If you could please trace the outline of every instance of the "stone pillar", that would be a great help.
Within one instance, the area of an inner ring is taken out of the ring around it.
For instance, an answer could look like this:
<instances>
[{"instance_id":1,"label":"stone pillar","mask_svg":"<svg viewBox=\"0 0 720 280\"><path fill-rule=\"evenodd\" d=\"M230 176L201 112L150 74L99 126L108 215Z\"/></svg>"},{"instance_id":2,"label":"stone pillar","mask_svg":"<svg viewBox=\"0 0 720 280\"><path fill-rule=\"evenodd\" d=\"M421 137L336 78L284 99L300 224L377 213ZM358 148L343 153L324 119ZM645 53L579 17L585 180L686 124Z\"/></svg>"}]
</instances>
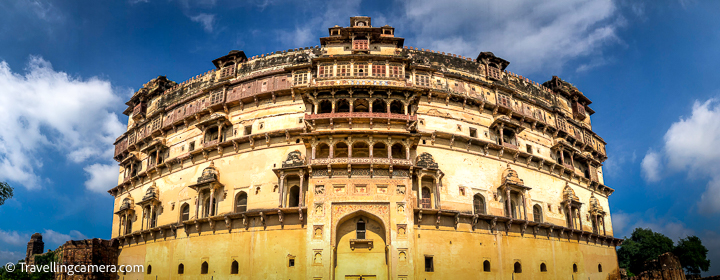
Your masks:
<instances>
[{"instance_id":1,"label":"stone pillar","mask_svg":"<svg viewBox=\"0 0 720 280\"><path fill-rule=\"evenodd\" d=\"M569 221L570 227L574 229L574 214L572 210L571 203L569 200L567 203L568 207L567 205L568 216L567 214Z\"/></svg>"},{"instance_id":2,"label":"stone pillar","mask_svg":"<svg viewBox=\"0 0 720 280\"><path fill-rule=\"evenodd\" d=\"M199 209L200 205L201 197L201 193L199 190L196 199L196 212L195 219L198 219L200 215Z\"/></svg>"},{"instance_id":3,"label":"stone pillar","mask_svg":"<svg viewBox=\"0 0 720 280\"><path fill-rule=\"evenodd\" d=\"M151 207L151 209L149 219L150 220L148 228L149 229L155 227L154 222L157 223L153 220L153 216L155 212L155 208L154 203Z\"/></svg>"},{"instance_id":4,"label":"stone pillar","mask_svg":"<svg viewBox=\"0 0 720 280\"><path fill-rule=\"evenodd\" d=\"M282 207L284 198L284 186L285 174L282 172L281 171L279 186L279 206L277 207Z\"/></svg>"},{"instance_id":5,"label":"stone pillar","mask_svg":"<svg viewBox=\"0 0 720 280\"><path fill-rule=\"evenodd\" d=\"M215 196L215 186L213 185L211 185L210 202L209 200L208 211L207 216L209 217L214 215L214 205L213 207Z\"/></svg>"},{"instance_id":6,"label":"stone pillar","mask_svg":"<svg viewBox=\"0 0 720 280\"><path fill-rule=\"evenodd\" d=\"M440 178L436 177L435 178L435 208L437 209L441 209L440 200Z\"/></svg>"},{"instance_id":7,"label":"stone pillar","mask_svg":"<svg viewBox=\"0 0 720 280\"><path fill-rule=\"evenodd\" d=\"M577 210L579 221L579 228L582 232L583 229L582 224L582 218L580 208L577 208Z\"/></svg>"},{"instance_id":8,"label":"stone pillar","mask_svg":"<svg viewBox=\"0 0 720 280\"><path fill-rule=\"evenodd\" d=\"M305 191L304 182L304 175L305 175L303 170L301 170L300 173L300 184L299 203L299 207L303 207L305 205L304 196Z\"/></svg>"},{"instance_id":9,"label":"stone pillar","mask_svg":"<svg viewBox=\"0 0 720 280\"><path fill-rule=\"evenodd\" d=\"M223 138L223 125L219 125L218 128L218 143L222 142L223 141L222 136Z\"/></svg>"},{"instance_id":10,"label":"stone pillar","mask_svg":"<svg viewBox=\"0 0 720 280\"><path fill-rule=\"evenodd\" d=\"M523 205L524 219L527 220L528 220L527 213L526 201L524 191L522 192L524 193L521 193L523 201Z\"/></svg>"},{"instance_id":11,"label":"stone pillar","mask_svg":"<svg viewBox=\"0 0 720 280\"><path fill-rule=\"evenodd\" d=\"M502 146L504 142L503 135L503 130L504 124L502 123L500 123L499 132L499 142L501 146Z\"/></svg>"},{"instance_id":12,"label":"stone pillar","mask_svg":"<svg viewBox=\"0 0 720 280\"><path fill-rule=\"evenodd\" d=\"M507 211L506 216L510 218L512 218L511 198L510 196L511 194L509 189L506 185L505 191L506 189L506 207Z\"/></svg>"}]
</instances>

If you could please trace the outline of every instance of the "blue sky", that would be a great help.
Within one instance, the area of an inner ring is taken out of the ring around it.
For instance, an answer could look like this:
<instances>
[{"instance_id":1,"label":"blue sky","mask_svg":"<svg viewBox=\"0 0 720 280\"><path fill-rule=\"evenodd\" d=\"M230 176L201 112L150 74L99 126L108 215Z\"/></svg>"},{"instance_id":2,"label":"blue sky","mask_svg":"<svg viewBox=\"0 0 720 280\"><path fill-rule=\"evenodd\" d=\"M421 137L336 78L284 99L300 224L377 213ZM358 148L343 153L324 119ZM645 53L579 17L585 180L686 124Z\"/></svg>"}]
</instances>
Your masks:
<instances>
[{"instance_id":1,"label":"blue sky","mask_svg":"<svg viewBox=\"0 0 720 280\"><path fill-rule=\"evenodd\" d=\"M0 180L9 181L15 188L15 198L0 207L0 259L2 263L24 257L26 243L33 232L44 232L46 247L53 249L68 239L110 238L113 199L106 191L114 186L117 166L111 159L113 141L123 130L128 118L121 114L128 97L144 83L160 74L179 82L213 68L211 61L233 49L243 50L249 56L300 47L319 45L319 37L326 35L328 26L347 26L351 15L371 15L375 27L388 24L396 28L396 35L406 38L405 45L476 57L480 51L491 51L510 62L509 70L541 83L556 75L578 86L594 103L593 127L608 143L609 160L605 162L605 183L617 191L610 198L616 236L628 235L635 226L650 227L675 239L690 234L699 235L711 250L711 274L720 274L720 148L720 58L719 1L657 1L565 0L539 4L531 0L499 1L451 0L317 2L313 1L134 0L114 1L20 1L0 0Z\"/></svg>"}]
</instances>

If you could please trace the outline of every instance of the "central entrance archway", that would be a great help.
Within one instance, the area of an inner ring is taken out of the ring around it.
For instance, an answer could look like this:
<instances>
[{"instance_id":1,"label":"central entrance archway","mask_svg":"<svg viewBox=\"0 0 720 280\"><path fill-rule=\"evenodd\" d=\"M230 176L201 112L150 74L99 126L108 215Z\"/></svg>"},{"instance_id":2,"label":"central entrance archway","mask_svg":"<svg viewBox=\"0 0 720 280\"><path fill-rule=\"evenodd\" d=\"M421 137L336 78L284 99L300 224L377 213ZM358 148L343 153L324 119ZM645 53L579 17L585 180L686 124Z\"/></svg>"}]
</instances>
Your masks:
<instances>
[{"instance_id":1,"label":"central entrance archway","mask_svg":"<svg viewBox=\"0 0 720 280\"><path fill-rule=\"evenodd\" d=\"M337 280L365 280L388 279L388 264L386 248L386 230L381 220L375 216L363 211L345 216L338 224L336 229L335 278Z\"/></svg>"}]
</instances>

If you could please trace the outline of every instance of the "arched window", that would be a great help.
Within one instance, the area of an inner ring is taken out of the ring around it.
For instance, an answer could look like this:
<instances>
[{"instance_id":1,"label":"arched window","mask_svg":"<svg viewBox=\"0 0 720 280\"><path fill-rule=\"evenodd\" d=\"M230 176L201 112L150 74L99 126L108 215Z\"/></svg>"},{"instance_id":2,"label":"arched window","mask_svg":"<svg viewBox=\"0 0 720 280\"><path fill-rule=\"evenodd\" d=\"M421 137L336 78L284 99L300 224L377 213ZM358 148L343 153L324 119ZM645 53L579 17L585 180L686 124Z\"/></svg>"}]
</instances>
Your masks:
<instances>
[{"instance_id":1,"label":"arched window","mask_svg":"<svg viewBox=\"0 0 720 280\"><path fill-rule=\"evenodd\" d=\"M545 263L541 263L540 267L540 271L543 272L547 272L547 267Z\"/></svg>"},{"instance_id":2,"label":"arched window","mask_svg":"<svg viewBox=\"0 0 720 280\"><path fill-rule=\"evenodd\" d=\"M157 226L157 212L151 212L150 219L150 228L153 228Z\"/></svg>"},{"instance_id":3,"label":"arched window","mask_svg":"<svg viewBox=\"0 0 720 280\"><path fill-rule=\"evenodd\" d=\"M367 143L363 142L354 142L352 146L352 156L356 158L369 157L369 147Z\"/></svg>"},{"instance_id":4,"label":"arched window","mask_svg":"<svg viewBox=\"0 0 720 280\"><path fill-rule=\"evenodd\" d=\"M243 192L241 192L237 194L235 202L236 202L235 208L235 212L243 212L247 211L247 200L248 198L247 193Z\"/></svg>"},{"instance_id":5,"label":"arched window","mask_svg":"<svg viewBox=\"0 0 720 280\"><path fill-rule=\"evenodd\" d=\"M299 188L296 184L295 186L293 186L289 189L288 200L288 207L298 207L299 205Z\"/></svg>"},{"instance_id":6,"label":"arched window","mask_svg":"<svg viewBox=\"0 0 720 280\"><path fill-rule=\"evenodd\" d=\"M517 212L516 210L517 206L515 202L516 201L511 201L511 214L512 214L511 216L513 219L517 219Z\"/></svg>"},{"instance_id":7,"label":"arched window","mask_svg":"<svg viewBox=\"0 0 720 280\"><path fill-rule=\"evenodd\" d=\"M483 263L483 271L486 272L490 272L491 270L490 262L487 260L486 259Z\"/></svg>"},{"instance_id":8,"label":"arched window","mask_svg":"<svg viewBox=\"0 0 720 280\"><path fill-rule=\"evenodd\" d=\"M373 101L372 105L372 109L373 113L387 113L387 109L386 104L383 100L379 99L377 99Z\"/></svg>"},{"instance_id":9,"label":"arched window","mask_svg":"<svg viewBox=\"0 0 720 280\"><path fill-rule=\"evenodd\" d=\"M148 228L151 227L151 207L148 205L143 208L143 222L141 226L141 229L147 226Z\"/></svg>"},{"instance_id":10,"label":"arched window","mask_svg":"<svg viewBox=\"0 0 720 280\"><path fill-rule=\"evenodd\" d=\"M388 158L388 154L387 147L384 143L378 142L380 143L375 143L373 146L373 157L378 158Z\"/></svg>"},{"instance_id":11,"label":"arched window","mask_svg":"<svg viewBox=\"0 0 720 280\"><path fill-rule=\"evenodd\" d=\"M340 99L342 100L337 101L336 106L336 112L350 112L350 105L348 101L344 99Z\"/></svg>"},{"instance_id":12,"label":"arched window","mask_svg":"<svg viewBox=\"0 0 720 280\"><path fill-rule=\"evenodd\" d=\"M324 143L320 143L317 147L316 154L316 158L329 158L330 150L330 148L328 144Z\"/></svg>"},{"instance_id":13,"label":"arched window","mask_svg":"<svg viewBox=\"0 0 720 280\"><path fill-rule=\"evenodd\" d=\"M542 207L536 204L536 205L533 206L533 215L534 221L539 223L543 221Z\"/></svg>"},{"instance_id":14,"label":"arched window","mask_svg":"<svg viewBox=\"0 0 720 280\"><path fill-rule=\"evenodd\" d=\"M522 273L522 267L520 263L519 262L515 262L514 265L514 273Z\"/></svg>"},{"instance_id":15,"label":"arched window","mask_svg":"<svg viewBox=\"0 0 720 280\"><path fill-rule=\"evenodd\" d=\"M573 264L573 273L577 273L578 271L578 269L577 264Z\"/></svg>"},{"instance_id":16,"label":"arched window","mask_svg":"<svg viewBox=\"0 0 720 280\"><path fill-rule=\"evenodd\" d=\"M358 99L353 102L353 112L369 112L369 104L367 100L363 99Z\"/></svg>"},{"instance_id":17,"label":"arched window","mask_svg":"<svg viewBox=\"0 0 720 280\"><path fill-rule=\"evenodd\" d=\"M422 188L421 197L421 208L431 208L431 192L429 188L428 187L424 187Z\"/></svg>"},{"instance_id":18,"label":"arched window","mask_svg":"<svg viewBox=\"0 0 720 280\"><path fill-rule=\"evenodd\" d=\"M233 261L231 265L231 272L229 273L234 274L238 274L239 270L239 265L237 261L233 260Z\"/></svg>"},{"instance_id":19,"label":"arched window","mask_svg":"<svg viewBox=\"0 0 720 280\"><path fill-rule=\"evenodd\" d=\"M335 146L333 156L335 158L347 158L348 156L348 146L346 143L342 142L339 142L335 144Z\"/></svg>"},{"instance_id":20,"label":"arched window","mask_svg":"<svg viewBox=\"0 0 720 280\"><path fill-rule=\"evenodd\" d=\"M390 107L390 113L397 114L404 114L404 106L401 101L397 100L395 100L391 102Z\"/></svg>"},{"instance_id":21,"label":"arched window","mask_svg":"<svg viewBox=\"0 0 720 280\"><path fill-rule=\"evenodd\" d=\"M208 264L205 260L201 265L201 274L208 274Z\"/></svg>"},{"instance_id":22,"label":"arched window","mask_svg":"<svg viewBox=\"0 0 720 280\"><path fill-rule=\"evenodd\" d=\"M319 114L328 113L332 113L332 102L328 100L321 100L318 107L318 112Z\"/></svg>"},{"instance_id":23,"label":"arched window","mask_svg":"<svg viewBox=\"0 0 720 280\"><path fill-rule=\"evenodd\" d=\"M184 266L181 262L178 266L178 268L177 273L180 274L184 274Z\"/></svg>"},{"instance_id":24,"label":"arched window","mask_svg":"<svg viewBox=\"0 0 720 280\"><path fill-rule=\"evenodd\" d=\"M364 220L363 219L359 219L356 226L356 239L365 239L366 237L366 225Z\"/></svg>"},{"instance_id":25,"label":"arched window","mask_svg":"<svg viewBox=\"0 0 720 280\"><path fill-rule=\"evenodd\" d=\"M152 272L152 267L153 266L149 265L147 267L147 273L149 276Z\"/></svg>"},{"instance_id":26,"label":"arched window","mask_svg":"<svg viewBox=\"0 0 720 280\"><path fill-rule=\"evenodd\" d=\"M406 152L405 148L402 144L398 143L396 143L391 146L391 150L392 158L397 159L406 159Z\"/></svg>"},{"instance_id":27,"label":"arched window","mask_svg":"<svg viewBox=\"0 0 720 280\"><path fill-rule=\"evenodd\" d=\"M204 142L207 143L216 140L218 140L219 134L219 128L216 126L209 128L205 131Z\"/></svg>"},{"instance_id":28,"label":"arched window","mask_svg":"<svg viewBox=\"0 0 720 280\"><path fill-rule=\"evenodd\" d=\"M602 265L600 264L598 264L598 272L602 272Z\"/></svg>"},{"instance_id":29,"label":"arched window","mask_svg":"<svg viewBox=\"0 0 720 280\"><path fill-rule=\"evenodd\" d=\"M475 194L473 198L474 213L477 214L484 214L486 213L485 208L485 202L483 196L479 194Z\"/></svg>"},{"instance_id":30,"label":"arched window","mask_svg":"<svg viewBox=\"0 0 720 280\"><path fill-rule=\"evenodd\" d=\"M211 206L211 199L208 194L208 196L204 201L204 215L203 217L213 216L215 211L216 202L213 198Z\"/></svg>"}]
</instances>

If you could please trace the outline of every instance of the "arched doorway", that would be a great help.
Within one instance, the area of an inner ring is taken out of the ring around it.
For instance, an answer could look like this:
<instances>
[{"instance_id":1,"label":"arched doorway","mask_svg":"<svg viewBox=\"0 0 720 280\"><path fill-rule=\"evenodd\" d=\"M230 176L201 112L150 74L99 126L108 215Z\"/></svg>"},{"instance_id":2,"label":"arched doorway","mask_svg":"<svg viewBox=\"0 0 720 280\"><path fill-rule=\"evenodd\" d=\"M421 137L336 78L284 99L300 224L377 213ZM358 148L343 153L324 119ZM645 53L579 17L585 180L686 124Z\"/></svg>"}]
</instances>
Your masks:
<instances>
[{"instance_id":1,"label":"arched doorway","mask_svg":"<svg viewBox=\"0 0 720 280\"><path fill-rule=\"evenodd\" d=\"M375 216L364 211L360 211L342 218L337 226L336 247L334 260L335 280L388 279L388 256L386 250L386 230L381 220Z\"/></svg>"}]
</instances>

